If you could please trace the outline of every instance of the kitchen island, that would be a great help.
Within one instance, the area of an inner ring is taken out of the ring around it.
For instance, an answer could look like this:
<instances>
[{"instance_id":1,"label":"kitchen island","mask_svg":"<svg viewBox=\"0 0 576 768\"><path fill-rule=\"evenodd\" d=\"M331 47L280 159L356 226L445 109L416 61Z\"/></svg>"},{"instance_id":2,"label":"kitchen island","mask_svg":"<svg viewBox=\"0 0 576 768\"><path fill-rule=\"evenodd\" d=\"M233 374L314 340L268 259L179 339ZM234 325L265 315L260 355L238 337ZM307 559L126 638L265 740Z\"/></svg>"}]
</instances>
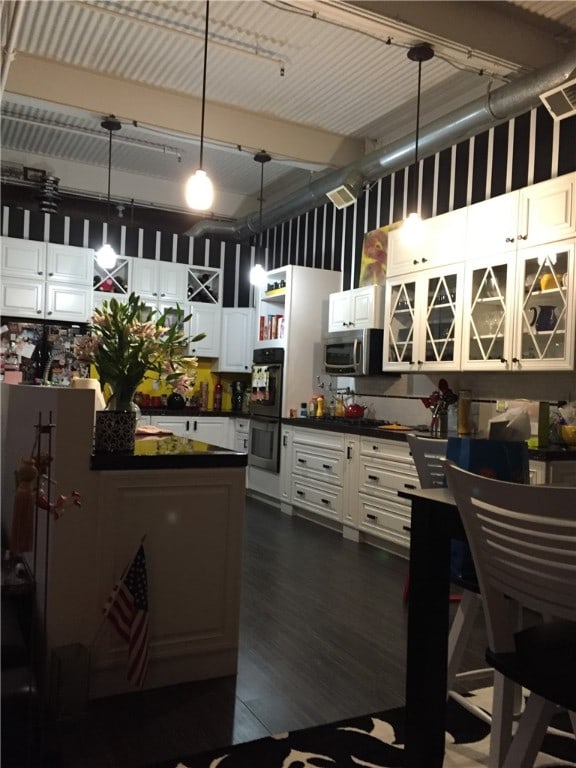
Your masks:
<instances>
[{"instance_id":1,"label":"kitchen island","mask_svg":"<svg viewBox=\"0 0 576 768\"><path fill-rule=\"evenodd\" d=\"M172 436L137 438L134 455L91 455L94 411L91 391L3 385L3 477L10 481L20 457L31 453L38 419L54 425L51 436L52 476L58 493L81 492L82 507L68 509L58 521L40 513L36 580L40 626L46 616L46 683L57 710L69 710L71 690L79 691L79 676L86 675L86 694L92 698L135 690L126 679L127 647L108 622L102 622L102 609L111 590L135 554L143 537L147 564L150 643L150 660L145 689L235 674L237 663L246 454ZM7 482L3 492L3 521L8 531L14 482Z\"/></svg>"}]
</instances>

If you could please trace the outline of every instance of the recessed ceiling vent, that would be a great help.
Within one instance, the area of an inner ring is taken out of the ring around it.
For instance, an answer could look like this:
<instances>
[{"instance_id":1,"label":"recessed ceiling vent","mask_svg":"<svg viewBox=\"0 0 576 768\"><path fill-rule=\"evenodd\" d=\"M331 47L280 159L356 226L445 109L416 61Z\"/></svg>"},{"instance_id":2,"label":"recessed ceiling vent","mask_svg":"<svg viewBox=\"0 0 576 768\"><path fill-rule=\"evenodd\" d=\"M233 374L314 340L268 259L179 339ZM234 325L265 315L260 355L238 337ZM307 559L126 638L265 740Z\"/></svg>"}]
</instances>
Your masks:
<instances>
[{"instance_id":1,"label":"recessed ceiling vent","mask_svg":"<svg viewBox=\"0 0 576 768\"><path fill-rule=\"evenodd\" d=\"M558 121L570 116L576 114L576 78L563 84L540 95L541 100L555 121Z\"/></svg>"},{"instance_id":2,"label":"recessed ceiling vent","mask_svg":"<svg viewBox=\"0 0 576 768\"><path fill-rule=\"evenodd\" d=\"M353 204L357 200L353 185L345 184L325 193L336 208L341 209Z\"/></svg>"}]
</instances>

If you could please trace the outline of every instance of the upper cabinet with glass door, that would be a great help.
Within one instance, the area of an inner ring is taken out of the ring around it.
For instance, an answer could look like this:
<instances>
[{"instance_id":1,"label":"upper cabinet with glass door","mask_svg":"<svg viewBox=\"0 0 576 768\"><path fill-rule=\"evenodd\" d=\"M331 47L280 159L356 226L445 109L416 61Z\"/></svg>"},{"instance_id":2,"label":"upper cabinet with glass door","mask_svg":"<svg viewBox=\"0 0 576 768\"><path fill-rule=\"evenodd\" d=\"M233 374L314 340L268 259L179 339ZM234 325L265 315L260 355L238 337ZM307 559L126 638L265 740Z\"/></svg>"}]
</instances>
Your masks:
<instances>
[{"instance_id":1,"label":"upper cabinet with glass door","mask_svg":"<svg viewBox=\"0 0 576 768\"><path fill-rule=\"evenodd\" d=\"M519 255L517 267L514 345L512 362L516 370L560 370L573 369L575 360L575 337L576 325L575 302L576 291L575 280L568 277L574 275L576 239L572 239L523 251Z\"/></svg>"},{"instance_id":2,"label":"upper cabinet with glass door","mask_svg":"<svg viewBox=\"0 0 576 768\"><path fill-rule=\"evenodd\" d=\"M463 265L456 265L449 269L424 270L415 277L391 278L387 280L386 293L386 304L387 320L385 324L383 366L383 371L396 371L417 372L458 370L460 366L460 350L462 319L462 291Z\"/></svg>"},{"instance_id":3,"label":"upper cabinet with glass door","mask_svg":"<svg viewBox=\"0 0 576 768\"><path fill-rule=\"evenodd\" d=\"M512 369L513 345L512 333L515 310L515 260L504 254L497 257L489 257L472 261L466 266L465 279L464 305L467 309L463 319L462 368L466 370L508 370Z\"/></svg>"}]
</instances>

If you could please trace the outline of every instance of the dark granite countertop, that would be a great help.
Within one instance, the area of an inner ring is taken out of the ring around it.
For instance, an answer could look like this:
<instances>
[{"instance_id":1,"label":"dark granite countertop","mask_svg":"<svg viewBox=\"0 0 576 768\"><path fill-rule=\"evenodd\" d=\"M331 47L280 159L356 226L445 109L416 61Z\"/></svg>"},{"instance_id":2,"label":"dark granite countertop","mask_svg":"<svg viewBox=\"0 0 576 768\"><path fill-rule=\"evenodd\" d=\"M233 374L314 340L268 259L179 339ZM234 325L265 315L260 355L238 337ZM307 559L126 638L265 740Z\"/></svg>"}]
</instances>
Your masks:
<instances>
[{"instance_id":1,"label":"dark granite countertop","mask_svg":"<svg viewBox=\"0 0 576 768\"><path fill-rule=\"evenodd\" d=\"M91 470L129 470L218 468L247 467L247 454L227 449L196 440L171 435L160 437L137 437L133 454L118 454L98 453L91 456Z\"/></svg>"},{"instance_id":2,"label":"dark granite countertop","mask_svg":"<svg viewBox=\"0 0 576 768\"><path fill-rule=\"evenodd\" d=\"M312 418L283 418L282 423L291 426L364 436L406 442L406 435L408 431L425 436L430 436L429 431L422 425L413 426L410 430L399 431L358 423L354 419L344 418L336 419L332 418L328 419L311 417ZM544 448L529 448L529 458L538 461L576 461L576 448L556 445Z\"/></svg>"},{"instance_id":3,"label":"dark granite countertop","mask_svg":"<svg viewBox=\"0 0 576 768\"><path fill-rule=\"evenodd\" d=\"M250 413L246 412L228 410L216 411L205 411L201 412L196 408L186 407L182 409L170 409L166 407L162 407L140 406L142 415L152 416L181 417L195 418L198 417L221 417L244 418L249 418Z\"/></svg>"}]
</instances>

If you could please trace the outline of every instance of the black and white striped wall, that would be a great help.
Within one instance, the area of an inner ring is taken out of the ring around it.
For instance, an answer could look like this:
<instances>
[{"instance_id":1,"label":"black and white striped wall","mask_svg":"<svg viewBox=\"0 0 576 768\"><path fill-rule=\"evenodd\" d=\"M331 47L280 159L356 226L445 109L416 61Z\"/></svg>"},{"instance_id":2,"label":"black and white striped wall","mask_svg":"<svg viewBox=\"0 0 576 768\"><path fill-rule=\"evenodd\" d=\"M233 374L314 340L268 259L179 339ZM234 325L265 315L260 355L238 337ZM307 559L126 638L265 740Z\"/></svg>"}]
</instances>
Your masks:
<instances>
[{"instance_id":1,"label":"black and white striped wall","mask_svg":"<svg viewBox=\"0 0 576 768\"><path fill-rule=\"evenodd\" d=\"M226 242L216 237L196 239L183 235L113 224L107 239L119 253L135 257L223 268L223 303L225 307L249 306L252 298L249 276L250 267L258 261L268 270L290 264L342 271L342 289L357 286L363 237L366 232L402 219L406 216L407 193L413 169L406 168L372 183L352 206L338 211L330 202L272 228L258 236L258 245ZM422 160L418 169L418 191L423 217L435 216L576 170L576 116L554 123L543 105L525 114ZM2 235L80 246L98 248L106 236L106 224L5 206L2 212Z\"/></svg>"}]
</instances>

